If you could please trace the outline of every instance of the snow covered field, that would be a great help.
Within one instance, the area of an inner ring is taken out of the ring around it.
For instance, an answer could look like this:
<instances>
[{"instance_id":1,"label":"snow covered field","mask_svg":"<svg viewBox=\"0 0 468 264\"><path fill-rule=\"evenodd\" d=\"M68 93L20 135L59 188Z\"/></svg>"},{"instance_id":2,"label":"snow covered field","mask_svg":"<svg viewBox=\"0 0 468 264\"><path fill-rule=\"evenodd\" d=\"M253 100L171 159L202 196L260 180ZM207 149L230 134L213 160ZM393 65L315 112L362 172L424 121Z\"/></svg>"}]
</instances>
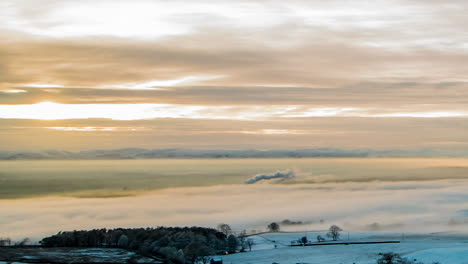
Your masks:
<instances>
[{"instance_id":1,"label":"snow covered field","mask_svg":"<svg viewBox=\"0 0 468 264\"><path fill-rule=\"evenodd\" d=\"M346 245L317 246L299 247L290 247L286 246L293 240L298 239L305 234L267 234L260 236L252 236L256 244L251 252L242 253L225 256L223 258L225 264L270 264L274 263L285 264L307 263L308 264L375 264L379 257L379 253L393 252L398 253L411 260L420 261L426 264L431 264L438 261L443 264L464 264L468 263L468 235L465 236L448 233L430 234L404 234L404 241L401 234L367 233L360 233L350 235L351 241L369 241L392 240L401 240L401 243L393 244ZM309 235L308 238L315 241L315 235ZM342 237L344 241L347 241L347 234ZM277 243L270 242L272 240L276 241Z\"/></svg>"}]
</instances>

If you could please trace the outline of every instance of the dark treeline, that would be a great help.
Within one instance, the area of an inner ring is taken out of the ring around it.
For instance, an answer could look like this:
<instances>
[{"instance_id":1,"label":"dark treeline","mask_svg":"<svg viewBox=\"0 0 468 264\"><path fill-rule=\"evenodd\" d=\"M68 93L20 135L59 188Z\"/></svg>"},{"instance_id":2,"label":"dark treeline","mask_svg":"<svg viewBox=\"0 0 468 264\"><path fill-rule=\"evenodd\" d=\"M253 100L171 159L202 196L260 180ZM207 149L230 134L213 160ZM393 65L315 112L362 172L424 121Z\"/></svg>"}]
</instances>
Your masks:
<instances>
[{"instance_id":1,"label":"dark treeline","mask_svg":"<svg viewBox=\"0 0 468 264\"><path fill-rule=\"evenodd\" d=\"M39 242L46 247L115 247L133 250L145 255L149 255L158 257L164 260L168 263L194 263L198 261L205 263L208 261L207 256L229 252L235 252L240 245L239 240L234 235L227 235L214 229L198 227L157 227L159 228L115 229L100 229L77 231L60 232L57 234L43 239Z\"/></svg>"}]
</instances>

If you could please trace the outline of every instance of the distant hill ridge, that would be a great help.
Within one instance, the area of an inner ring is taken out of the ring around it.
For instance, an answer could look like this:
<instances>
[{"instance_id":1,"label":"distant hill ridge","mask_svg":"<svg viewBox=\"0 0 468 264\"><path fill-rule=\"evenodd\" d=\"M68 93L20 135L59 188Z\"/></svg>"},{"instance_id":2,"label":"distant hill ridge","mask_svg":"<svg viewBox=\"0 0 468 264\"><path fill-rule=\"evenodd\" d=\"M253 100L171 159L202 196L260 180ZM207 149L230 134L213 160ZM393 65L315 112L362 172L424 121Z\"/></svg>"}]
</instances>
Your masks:
<instances>
[{"instance_id":1,"label":"distant hill ridge","mask_svg":"<svg viewBox=\"0 0 468 264\"><path fill-rule=\"evenodd\" d=\"M90 160L99 159L147 159L170 158L301 158L324 157L451 157L453 156L464 157L468 156L468 152L462 152L454 153L428 149L406 150L389 150L355 149L320 148L310 149L286 150L275 150L221 150L177 149L153 149L131 148L123 149L91 150L75 152L56 150L34 151L0 151L0 160L73 160L86 159Z\"/></svg>"}]
</instances>

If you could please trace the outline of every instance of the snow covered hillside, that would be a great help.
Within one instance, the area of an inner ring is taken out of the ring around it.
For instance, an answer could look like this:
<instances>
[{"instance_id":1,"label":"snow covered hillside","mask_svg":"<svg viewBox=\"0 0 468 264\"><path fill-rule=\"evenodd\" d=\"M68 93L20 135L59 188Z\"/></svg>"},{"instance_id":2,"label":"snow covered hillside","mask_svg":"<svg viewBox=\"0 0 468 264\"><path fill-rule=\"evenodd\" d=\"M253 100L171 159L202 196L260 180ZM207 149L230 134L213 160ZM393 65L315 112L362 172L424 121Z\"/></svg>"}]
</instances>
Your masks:
<instances>
[{"instance_id":1,"label":"snow covered hillside","mask_svg":"<svg viewBox=\"0 0 468 264\"><path fill-rule=\"evenodd\" d=\"M311 264L375 264L377 259L380 257L379 253L393 252L401 254L404 257L416 262L420 262L431 264L434 262L439 262L443 264L457 264L468 263L468 236L444 233L432 234L424 234L368 233L351 234L350 241L361 241L401 240L402 243L388 244L311 246L301 247L288 247L291 241L298 239L305 234L267 234L252 237L256 243L251 252L240 253L231 255L223 256L224 264L270 264L274 263L285 264L294 264L298 263ZM309 240L315 240L316 234L308 234ZM347 233L342 235L343 241L348 241Z\"/></svg>"}]
</instances>

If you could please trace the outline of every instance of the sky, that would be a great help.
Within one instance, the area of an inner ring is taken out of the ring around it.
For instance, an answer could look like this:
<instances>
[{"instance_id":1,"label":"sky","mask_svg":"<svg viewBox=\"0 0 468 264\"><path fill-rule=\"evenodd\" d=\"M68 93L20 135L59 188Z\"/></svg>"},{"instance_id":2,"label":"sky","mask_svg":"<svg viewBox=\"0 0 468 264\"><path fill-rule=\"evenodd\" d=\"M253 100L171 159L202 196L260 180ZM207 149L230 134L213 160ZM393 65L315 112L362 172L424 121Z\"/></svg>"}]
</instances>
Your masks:
<instances>
[{"instance_id":1,"label":"sky","mask_svg":"<svg viewBox=\"0 0 468 264\"><path fill-rule=\"evenodd\" d=\"M2 0L0 4L0 143L2 150L40 150L47 149L80 150L102 148L107 149L133 147L158 148L223 148L290 149L319 147L393 149L464 149L468 144L468 87L466 73L468 69L468 36L466 32L468 3L461 0L444 1L426 0L347 1L341 0L320 1L312 0L201 1L89 0L78 1L64 0Z\"/></svg>"}]
</instances>

